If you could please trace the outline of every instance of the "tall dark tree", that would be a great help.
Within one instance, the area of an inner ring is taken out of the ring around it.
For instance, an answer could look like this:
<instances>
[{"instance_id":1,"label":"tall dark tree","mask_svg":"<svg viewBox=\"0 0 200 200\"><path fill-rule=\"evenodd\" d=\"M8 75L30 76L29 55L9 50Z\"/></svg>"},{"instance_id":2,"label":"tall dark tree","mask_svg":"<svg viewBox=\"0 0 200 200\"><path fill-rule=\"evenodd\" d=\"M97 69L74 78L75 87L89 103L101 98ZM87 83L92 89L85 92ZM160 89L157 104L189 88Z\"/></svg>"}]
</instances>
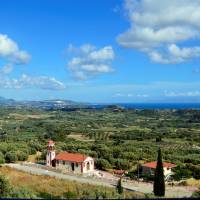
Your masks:
<instances>
[{"instance_id":1,"label":"tall dark tree","mask_svg":"<svg viewBox=\"0 0 200 200\"><path fill-rule=\"evenodd\" d=\"M161 149L159 147L158 153L157 164L155 172L154 182L154 186L153 191L154 189L154 195L157 196L165 196L165 180L163 168L162 157Z\"/></svg>"},{"instance_id":2,"label":"tall dark tree","mask_svg":"<svg viewBox=\"0 0 200 200\"><path fill-rule=\"evenodd\" d=\"M122 194L123 192L122 182L121 177L118 181L116 188L119 194Z\"/></svg>"}]
</instances>

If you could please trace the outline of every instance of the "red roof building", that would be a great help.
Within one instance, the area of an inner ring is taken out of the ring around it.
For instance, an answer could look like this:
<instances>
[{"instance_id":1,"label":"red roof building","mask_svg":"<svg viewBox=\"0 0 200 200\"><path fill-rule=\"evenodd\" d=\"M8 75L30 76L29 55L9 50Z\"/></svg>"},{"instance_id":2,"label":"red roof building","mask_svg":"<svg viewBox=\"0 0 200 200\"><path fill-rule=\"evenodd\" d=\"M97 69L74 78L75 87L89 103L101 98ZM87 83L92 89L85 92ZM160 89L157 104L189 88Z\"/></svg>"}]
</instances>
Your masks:
<instances>
[{"instance_id":1,"label":"red roof building","mask_svg":"<svg viewBox=\"0 0 200 200\"><path fill-rule=\"evenodd\" d=\"M78 153L60 152L60 153L56 155L56 152L54 146L55 145L54 141L50 140L49 140L47 145L47 149L46 162L47 166L55 167L55 168L60 170L63 172L83 173L92 173L94 170L94 159L86 155Z\"/></svg>"},{"instance_id":2,"label":"red roof building","mask_svg":"<svg viewBox=\"0 0 200 200\"><path fill-rule=\"evenodd\" d=\"M128 172L124 170L113 170L113 172L114 174L122 176L123 175Z\"/></svg>"},{"instance_id":3,"label":"red roof building","mask_svg":"<svg viewBox=\"0 0 200 200\"><path fill-rule=\"evenodd\" d=\"M142 165L142 173L148 175L154 175L157 164L157 162L148 162L150 163L146 163ZM176 167L176 165L172 163L163 162L163 171L166 178L169 175L173 174L173 173L171 169L175 167Z\"/></svg>"},{"instance_id":4,"label":"red roof building","mask_svg":"<svg viewBox=\"0 0 200 200\"><path fill-rule=\"evenodd\" d=\"M54 145L55 144L54 141L50 140L48 140L48 145Z\"/></svg>"},{"instance_id":5,"label":"red roof building","mask_svg":"<svg viewBox=\"0 0 200 200\"><path fill-rule=\"evenodd\" d=\"M62 152L60 153L57 155L56 155L55 159L58 160L68 161L72 162L81 163L85 161L88 156L87 156L83 154L75 153Z\"/></svg>"},{"instance_id":6,"label":"red roof building","mask_svg":"<svg viewBox=\"0 0 200 200\"><path fill-rule=\"evenodd\" d=\"M149 168L155 169L157 165L157 162L150 162L142 165L145 166ZM176 167L176 165L171 163L163 162L163 167L166 168L171 168Z\"/></svg>"}]
</instances>

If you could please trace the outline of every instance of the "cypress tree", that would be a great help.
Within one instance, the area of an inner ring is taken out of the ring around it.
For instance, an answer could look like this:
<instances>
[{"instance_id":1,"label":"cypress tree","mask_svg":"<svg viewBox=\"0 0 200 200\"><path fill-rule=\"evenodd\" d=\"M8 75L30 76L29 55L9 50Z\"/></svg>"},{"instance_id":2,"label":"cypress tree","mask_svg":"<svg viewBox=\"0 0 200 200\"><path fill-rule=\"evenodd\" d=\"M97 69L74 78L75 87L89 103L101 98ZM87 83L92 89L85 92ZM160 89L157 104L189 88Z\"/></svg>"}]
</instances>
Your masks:
<instances>
[{"instance_id":1,"label":"cypress tree","mask_svg":"<svg viewBox=\"0 0 200 200\"><path fill-rule=\"evenodd\" d=\"M154 189L153 187L154 195L157 196L165 196L165 180L163 168L162 157L161 150L159 147L158 153L157 164L155 172L154 181Z\"/></svg>"},{"instance_id":2,"label":"cypress tree","mask_svg":"<svg viewBox=\"0 0 200 200\"><path fill-rule=\"evenodd\" d=\"M117 190L119 194L122 194L123 192L123 190L121 178L118 180L117 186Z\"/></svg>"}]
</instances>

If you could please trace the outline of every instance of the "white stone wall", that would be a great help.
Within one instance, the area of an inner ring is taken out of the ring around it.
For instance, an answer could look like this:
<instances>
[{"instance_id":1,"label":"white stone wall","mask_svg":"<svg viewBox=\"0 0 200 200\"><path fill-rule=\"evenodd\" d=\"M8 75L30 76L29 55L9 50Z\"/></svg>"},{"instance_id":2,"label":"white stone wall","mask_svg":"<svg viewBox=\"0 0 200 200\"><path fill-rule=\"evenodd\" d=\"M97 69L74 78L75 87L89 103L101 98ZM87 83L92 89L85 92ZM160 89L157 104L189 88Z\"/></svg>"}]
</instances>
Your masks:
<instances>
[{"instance_id":1,"label":"white stone wall","mask_svg":"<svg viewBox=\"0 0 200 200\"><path fill-rule=\"evenodd\" d=\"M164 170L164 175L167 176L167 175L172 173L172 172L171 168L167 168L165 167L163 168Z\"/></svg>"},{"instance_id":2,"label":"white stone wall","mask_svg":"<svg viewBox=\"0 0 200 200\"><path fill-rule=\"evenodd\" d=\"M47 151L46 160L46 164L47 166L51 166L52 164L52 160L56 159L55 158L55 151Z\"/></svg>"},{"instance_id":3,"label":"white stone wall","mask_svg":"<svg viewBox=\"0 0 200 200\"><path fill-rule=\"evenodd\" d=\"M155 171L155 169L152 169L148 167L144 166L142 168L142 173L152 175L154 175ZM171 168L168 168L164 167L163 169L165 177L166 175L167 177L167 175L172 173Z\"/></svg>"},{"instance_id":4,"label":"white stone wall","mask_svg":"<svg viewBox=\"0 0 200 200\"><path fill-rule=\"evenodd\" d=\"M89 157L82 163L79 163L66 161L58 160L56 162L56 169L59 169L63 171L64 172L73 172L78 174L83 173L91 172L94 171L94 162L93 158ZM72 163L74 163L74 172L72 169Z\"/></svg>"},{"instance_id":5,"label":"white stone wall","mask_svg":"<svg viewBox=\"0 0 200 200\"><path fill-rule=\"evenodd\" d=\"M81 170L81 163L72 162L59 160L59 162L57 159L56 164L56 169L59 169L63 171L64 172L71 172L78 173L82 173ZM74 163L74 172L72 169L72 163Z\"/></svg>"},{"instance_id":6,"label":"white stone wall","mask_svg":"<svg viewBox=\"0 0 200 200\"><path fill-rule=\"evenodd\" d=\"M94 171L94 159L90 157L89 157L84 161L83 166L83 173L91 172ZM87 165L88 167L88 162L90 167L89 166L89 171L88 169Z\"/></svg>"}]
</instances>

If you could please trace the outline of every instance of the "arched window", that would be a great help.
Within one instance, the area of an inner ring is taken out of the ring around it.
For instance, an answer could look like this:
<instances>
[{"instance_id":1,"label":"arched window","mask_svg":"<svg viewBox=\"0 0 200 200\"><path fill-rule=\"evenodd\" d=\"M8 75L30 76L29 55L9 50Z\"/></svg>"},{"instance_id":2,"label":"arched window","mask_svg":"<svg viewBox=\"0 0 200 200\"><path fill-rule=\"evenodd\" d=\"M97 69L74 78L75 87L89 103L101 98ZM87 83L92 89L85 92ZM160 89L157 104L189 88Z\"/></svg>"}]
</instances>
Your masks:
<instances>
[{"instance_id":1,"label":"arched window","mask_svg":"<svg viewBox=\"0 0 200 200\"><path fill-rule=\"evenodd\" d=\"M91 163L87 162L87 170L90 170L90 164Z\"/></svg>"}]
</instances>

